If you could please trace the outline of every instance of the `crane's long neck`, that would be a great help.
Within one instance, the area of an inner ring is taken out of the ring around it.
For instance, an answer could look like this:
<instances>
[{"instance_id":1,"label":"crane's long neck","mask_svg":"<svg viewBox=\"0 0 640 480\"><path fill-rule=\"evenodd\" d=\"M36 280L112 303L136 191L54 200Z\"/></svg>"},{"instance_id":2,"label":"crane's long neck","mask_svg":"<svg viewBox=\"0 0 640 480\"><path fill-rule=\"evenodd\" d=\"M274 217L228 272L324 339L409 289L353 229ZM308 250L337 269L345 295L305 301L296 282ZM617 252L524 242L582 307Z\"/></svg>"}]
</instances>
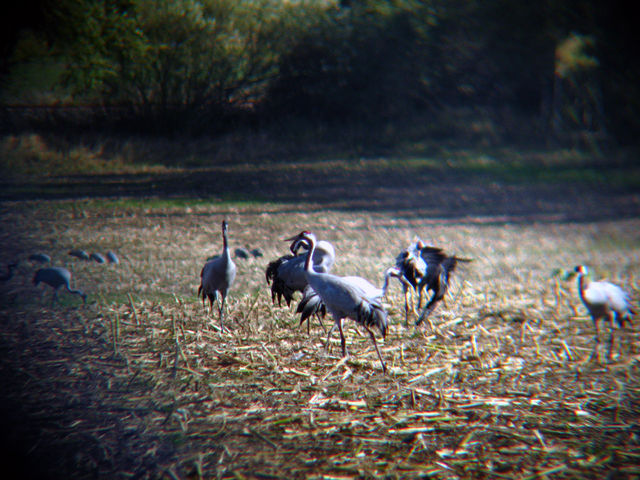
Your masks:
<instances>
[{"instance_id":1,"label":"crane's long neck","mask_svg":"<svg viewBox=\"0 0 640 480\"><path fill-rule=\"evenodd\" d=\"M585 301L584 294L584 292L588 286L589 282L584 273L580 273L578 276L578 285L579 293L580 297L583 302Z\"/></svg>"},{"instance_id":2,"label":"crane's long neck","mask_svg":"<svg viewBox=\"0 0 640 480\"><path fill-rule=\"evenodd\" d=\"M224 230L223 231L223 253L222 257L228 260L231 258L230 251L228 243L228 238L226 229Z\"/></svg>"},{"instance_id":3,"label":"crane's long neck","mask_svg":"<svg viewBox=\"0 0 640 480\"><path fill-rule=\"evenodd\" d=\"M69 293L78 295L83 298L83 301L85 299L85 295L84 292L78 289L71 289L71 288L68 282L64 284L66 289Z\"/></svg>"},{"instance_id":4,"label":"crane's long neck","mask_svg":"<svg viewBox=\"0 0 640 480\"><path fill-rule=\"evenodd\" d=\"M313 238L307 238L309 246L307 253L307 256L305 260L305 271L310 274L315 273L313 266L313 257L315 250L315 246L316 248L315 242Z\"/></svg>"}]
</instances>

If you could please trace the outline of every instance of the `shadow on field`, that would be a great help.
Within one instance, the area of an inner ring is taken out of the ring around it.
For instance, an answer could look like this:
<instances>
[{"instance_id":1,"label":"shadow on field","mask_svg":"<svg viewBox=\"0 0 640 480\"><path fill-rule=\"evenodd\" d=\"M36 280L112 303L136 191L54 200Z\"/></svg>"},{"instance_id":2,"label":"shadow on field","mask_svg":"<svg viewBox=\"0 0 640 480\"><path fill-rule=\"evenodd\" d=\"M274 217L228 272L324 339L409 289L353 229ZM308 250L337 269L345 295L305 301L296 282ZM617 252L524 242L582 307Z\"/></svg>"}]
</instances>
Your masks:
<instances>
[{"instance_id":1,"label":"shadow on field","mask_svg":"<svg viewBox=\"0 0 640 480\"><path fill-rule=\"evenodd\" d=\"M383 168L356 163L356 169L329 162L326 166L298 164L250 165L136 174L55 177L23 182L0 182L0 201L100 198L181 198L229 201L267 202L291 205L292 210L303 204L305 210L326 209L384 212L390 211L401 217L437 219L447 221L477 221L493 223L527 221L592 221L637 217L640 213L640 192L632 181L622 188L607 182L605 173L602 182L564 181L564 172L546 168L543 175L528 176L522 174L515 180L505 180L503 176L486 171L455 169L450 170L425 167L409 169L401 165Z\"/></svg>"}]
</instances>

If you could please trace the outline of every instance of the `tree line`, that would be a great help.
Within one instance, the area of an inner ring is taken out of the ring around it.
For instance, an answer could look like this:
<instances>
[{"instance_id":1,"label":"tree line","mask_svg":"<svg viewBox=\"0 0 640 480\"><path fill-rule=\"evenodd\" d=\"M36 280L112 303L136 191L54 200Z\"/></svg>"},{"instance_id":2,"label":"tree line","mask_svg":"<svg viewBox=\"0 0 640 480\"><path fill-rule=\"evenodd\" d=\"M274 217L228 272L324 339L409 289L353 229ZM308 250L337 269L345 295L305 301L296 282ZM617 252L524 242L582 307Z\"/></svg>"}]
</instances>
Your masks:
<instances>
[{"instance_id":1,"label":"tree line","mask_svg":"<svg viewBox=\"0 0 640 480\"><path fill-rule=\"evenodd\" d=\"M49 120L60 121L67 114L67 123L88 122L129 131L144 130L154 134L180 129L187 133L215 133L242 125L303 120L330 123L359 122L377 127L423 119L433 136L467 128L472 119L484 118L503 139L543 138L568 139L580 136L633 144L639 133L640 78L631 18L618 3L589 0L518 2L510 0L188 0L45 0L28 4L18 17L6 20L0 72L3 129L13 128L16 119L34 107L47 107Z\"/></svg>"}]
</instances>

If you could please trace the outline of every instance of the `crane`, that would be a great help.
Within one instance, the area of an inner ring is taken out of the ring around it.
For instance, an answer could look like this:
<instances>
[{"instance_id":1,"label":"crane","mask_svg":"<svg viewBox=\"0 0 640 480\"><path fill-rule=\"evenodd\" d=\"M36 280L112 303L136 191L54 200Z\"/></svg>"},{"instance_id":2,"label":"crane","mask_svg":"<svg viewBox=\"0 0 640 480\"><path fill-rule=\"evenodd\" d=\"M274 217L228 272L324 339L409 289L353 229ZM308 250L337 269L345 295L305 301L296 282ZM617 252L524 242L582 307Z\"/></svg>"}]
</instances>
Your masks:
<instances>
[{"instance_id":1,"label":"crane","mask_svg":"<svg viewBox=\"0 0 640 480\"><path fill-rule=\"evenodd\" d=\"M303 292L308 284L304 271L306 255L298 255L298 251L301 246L308 249L308 244L299 242L292 254L285 255L269 263L266 270L266 278L267 284L271 284L272 303L277 297L279 306L283 297L288 307L296 291ZM332 244L327 241L321 240L317 242L315 250L313 254L313 269L317 272L324 273L328 273L331 269L335 261L335 250Z\"/></svg>"},{"instance_id":2,"label":"crane","mask_svg":"<svg viewBox=\"0 0 640 480\"><path fill-rule=\"evenodd\" d=\"M64 286L69 293L79 295L85 304L87 296L83 291L79 290L71 289L70 285L71 277L71 273L66 268L60 267L50 267L37 270L33 279L33 284L37 286L41 282L45 283L54 289L52 301L52 304L56 302L58 298L58 290Z\"/></svg>"},{"instance_id":3,"label":"crane","mask_svg":"<svg viewBox=\"0 0 640 480\"><path fill-rule=\"evenodd\" d=\"M69 255L70 255L83 260L90 260L90 256L89 255L86 251L79 249L76 249L69 251Z\"/></svg>"},{"instance_id":4,"label":"crane","mask_svg":"<svg viewBox=\"0 0 640 480\"><path fill-rule=\"evenodd\" d=\"M32 261L40 263L49 263L52 259L47 255L43 253L33 253L35 254L31 254L28 258L31 262Z\"/></svg>"},{"instance_id":5,"label":"crane","mask_svg":"<svg viewBox=\"0 0 640 480\"><path fill-rule=\"evenodd\" d=\"M18 263L13 262L7 265L7 273L0 276L0 281L4 282L9 280L13 277L15 269L18 267Z\"/></svg>"},{"instance_id":6,"label":"crane","mask_svg":"<svg viewBox=\"0 0 640 480\"><path fill-rule=\"evenodd\" d=\"M414 295L418 293L419 283L425 275L427 270L427 266L423 258L421 257L420 252L424 245L420 239L402 251L396 256L396 267L401 273L402 277L407 283L403 282L404 301L405 311L405 326L409 324L409 307L408 294L411 288Z\"/></svg>"},{"instance_id":7,"label":"crane","mask_svg":"<svg viewBox=\"0 0 640 480\"><path fill-rule=\"evenodd\" d=\"M347 355L345 339L343 329L343 320L350 317L366 329L370 336L381 363L383 370L386 374L386 367L371 328L378 327L384 339L387 328L387 313L378 299L370 298L360 286L353 284L341 277L328 273L316 272L312 266L312 259L315 252L317 241L315 235L308 231L303 231L299 234L289 239L292 243L290 247L292 253L296 252L302 241L309 246L306 256L304 270L307 281L320 298L326 309L333 316L334 321L340 332L342 352L343 357Z\"/></svg>"},{"instance_id":8,"label":"crane","mask_svg":"<svg viewBox=\"0 0 640 480\"><path fill-rule=\"evenodd\" d=\"M447 255L441 248L428 246L423 245L420 249L420 256L426 264L426 271L424 275L420 280L418 284L418 309L421 308L422 296L422 291L433 291L432 296L426 304L424 309L416 321L416 326L419 326L424 320L428 320L432 330L434 326L428 318L437 305L444 297L447 291L450 277L456 267L458 262L470 262L470 259Z\"/></svg>"},{"instance_id":9,"label":"crane","mask_svg":"<svg viewBox=\"0 0 640 480\"><path fill-rule=\"evenodd\" d=\"M224 331L223 323L225 302L229 290L235 280L236 272L236 266L231 257L228 241L228 224L225 219L222 223L223 250L221 255L207 262L202 269L201 274L201 283L198 290L198 297L202 296L203 307L205 302L205 298L209 299L211 310L219 294L221 298L218 305L220 326L221 331Z\"/></svg>"},{"instance_id":10,"label":"crane","mask_svg":"<svg viewBox=\"0 0 640 480\"><path fill-rule=\"evenodd\" d=\"M116 254L116 253L110 250L110 251L107 252L107 259L109 263L118 264L121 262Z\"/></svg>"},{"instance_id":11,"label":"crane","mask_svg":"<svg viewBox=\"0 0 640 480\"><path fill-rule=\"evenodd\" d=\"M597 354L597 350L599 343L599 337L598 320L604 319L609 321L610 329L610 336L607 356L609 360L612 358L612 351L614 340L614 321L619 327L624 327L627 320L631 324L631 316L636 314L631 308L628 294L620 287L612 283L605 281L601 281L591 282L588 278L588 268L583 265L577 265L574 270L577 273L579 294L582 301L591 315L595 330L594 344L594 348L589 358L590 361Z\"/></svg>"},{"instance_id":12,"label":"crane","mask_svg":"<svg viewBox=\"0 0 640 480\"><path fill-rule=\"evenodd\" d=\"M343 280L355 287L363 290L368 298L380 301L386 294L388 287L390 278L395 277L405 286L410 287L409 283L402 275L401 271L396 267L388 267L384 273L383 287L379 288L372 284L367 280L361 277L355 276L350 276L342 277ZM302 298L297 309L297 313L301 313L300 326L306 320L315 314L320 317L326 316L326 307L319 296L309 284L304 290ZM330 337L336 325L334 323L328 337Z\"/></svg>"},{"instance_id":13,"label":"crane","mask_svg":"<svg viewBox=\"0 0 640 480\"><path fill-rule=\"evenodd\" d=\"M102 254L95 252L90 254L90 258L98 263L102 264L106 263L106 259L105 258Z\"/></svg>"}]
</instances>

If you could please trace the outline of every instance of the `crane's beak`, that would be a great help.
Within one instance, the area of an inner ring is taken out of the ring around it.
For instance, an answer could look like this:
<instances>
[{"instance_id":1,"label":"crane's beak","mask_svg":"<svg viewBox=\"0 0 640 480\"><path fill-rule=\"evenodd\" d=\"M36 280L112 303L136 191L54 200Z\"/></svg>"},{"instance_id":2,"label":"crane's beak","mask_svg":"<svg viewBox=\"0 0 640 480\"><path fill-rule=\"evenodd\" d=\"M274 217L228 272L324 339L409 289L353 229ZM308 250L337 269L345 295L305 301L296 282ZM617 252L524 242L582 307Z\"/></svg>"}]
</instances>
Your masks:
<instances>
[{"instance_id":1,"label":"crane's beak","mask_svg":"<svg viewBox=\"0 0 640 480\"><path fill-rule=\"evenodd\" d=\"M289 238L281 239L284 241L293 241L298 239L299 237L299 235L295 235L295 236Z\"/></svg>"}]
</instances>

